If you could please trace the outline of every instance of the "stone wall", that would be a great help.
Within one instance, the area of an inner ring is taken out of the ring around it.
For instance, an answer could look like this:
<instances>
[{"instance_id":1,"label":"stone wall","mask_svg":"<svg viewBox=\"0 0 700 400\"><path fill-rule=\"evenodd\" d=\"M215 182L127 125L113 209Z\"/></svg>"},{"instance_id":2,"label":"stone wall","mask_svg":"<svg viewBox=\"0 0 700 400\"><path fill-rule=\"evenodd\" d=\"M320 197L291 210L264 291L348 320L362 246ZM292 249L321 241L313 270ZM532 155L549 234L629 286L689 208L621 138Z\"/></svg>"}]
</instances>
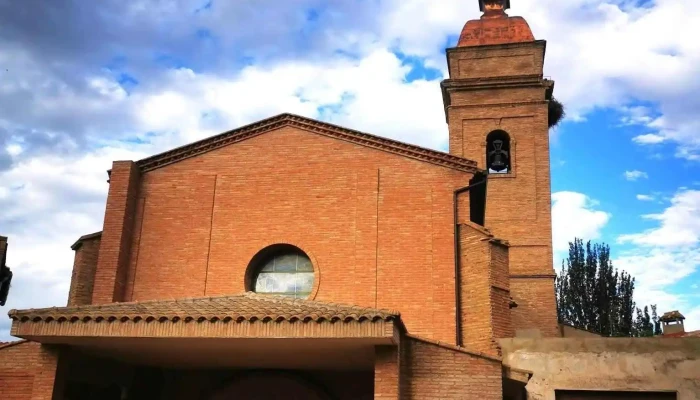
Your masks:
<instances>
[{"instance_id":1,"label":"stone wall","mask_svg":"<svg viewBox=\"0 0 700 400\"><path fill-rule=\"evenodd\" d=\"M564 338L560 339L504 339L500 341L502 348L504 366L530 371L532 376L526 387L529 400L555 400L555 390L645 391L656 392L677 391L679 400L700 399L700 339L638 338Z\"/></svg>"}]
</instances>

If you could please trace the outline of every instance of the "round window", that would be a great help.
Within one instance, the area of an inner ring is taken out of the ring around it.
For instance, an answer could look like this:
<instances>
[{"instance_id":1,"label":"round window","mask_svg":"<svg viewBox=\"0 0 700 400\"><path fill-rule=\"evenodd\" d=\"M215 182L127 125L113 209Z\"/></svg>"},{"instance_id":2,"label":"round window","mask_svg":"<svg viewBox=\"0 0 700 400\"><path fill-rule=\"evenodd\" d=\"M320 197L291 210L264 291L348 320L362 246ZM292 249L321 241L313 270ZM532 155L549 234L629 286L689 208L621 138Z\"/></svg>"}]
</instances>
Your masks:
<instances>
[{"instance_id":1,"label":"round window","mask_svg":"<svg viewBox=\"0 0 700 400\"><path fill-rule=\"evenodd\" d=\"M298 249L285 249L282 251L277 251L268 255L260 260L252 278L252 290L257 293L279 295L297 298L307 298L312 292L314 281L314 272L312 264L308 256Z\"/></svg>"}]
</instances>

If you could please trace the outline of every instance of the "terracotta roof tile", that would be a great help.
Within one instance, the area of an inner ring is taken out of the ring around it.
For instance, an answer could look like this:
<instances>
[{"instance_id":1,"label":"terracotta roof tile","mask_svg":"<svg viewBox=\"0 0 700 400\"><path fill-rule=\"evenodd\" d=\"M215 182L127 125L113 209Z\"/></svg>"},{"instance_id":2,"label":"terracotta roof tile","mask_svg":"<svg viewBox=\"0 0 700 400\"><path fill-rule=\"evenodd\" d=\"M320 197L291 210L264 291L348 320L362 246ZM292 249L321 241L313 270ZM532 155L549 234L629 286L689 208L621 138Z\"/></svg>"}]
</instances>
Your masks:
<instances>
[{"instance_id":1,"label":"terracotta roof tile","mask_svg":"<svg viewBox=\"0 0 700 400\"><path fill-rule=\"evenodd\" d=\"M685 318L679 311L675 310L673 311L667 312L662 315L660 319L662 321L669 321L684 320Z\"/></svg>"},{"instance_id":2,"label":"terracotta roof tile","mask_svg":"<svg viewBox=\"0 0 700 400\"><path fill-rule=\"evenodd\" d=\"M74 321L105 320L112 321L147 320L170 321L181 320L220 320L251 321L257 320L270 321L333 321L337 320L348 321L357 321L398 320L400 316L399 312L295 299L278 296L263 295L252 293L230 296L106 304L98 305L20 310L12 310L7 314L15 321Z\"/></svg>"},{"instance_id":3,"label":"terracotta roof tile","mask_svg":"<svg viewBox=\"0 0 700 400\"><path fill-rule=\"evenodd\" d=\"M10 341L8 342L0 342L0 349L1 349L14 346L25 342L28 340L21 339L21 340Z\"/></svg>"}]
</instances>

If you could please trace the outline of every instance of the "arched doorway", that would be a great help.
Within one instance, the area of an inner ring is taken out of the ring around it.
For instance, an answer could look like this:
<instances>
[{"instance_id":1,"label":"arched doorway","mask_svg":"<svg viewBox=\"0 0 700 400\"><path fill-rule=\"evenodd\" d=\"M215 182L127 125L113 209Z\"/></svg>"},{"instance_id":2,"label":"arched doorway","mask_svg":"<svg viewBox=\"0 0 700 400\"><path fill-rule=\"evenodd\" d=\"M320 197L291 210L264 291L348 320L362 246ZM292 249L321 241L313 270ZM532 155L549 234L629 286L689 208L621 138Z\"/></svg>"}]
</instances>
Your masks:
<instances>
[{"instance_id":1,"label":"arched doorway","mask_svg":"<svg viewBox=\"0 0 700 400\"><path fill-rule=\"evenodd\" d=\"M214 395L210 400L235 400L242 399L269 400L279 399L292 400L333 400L324 389L292 373L268 371L247 373L235 379Z\"/></svg>"}]
</instances>

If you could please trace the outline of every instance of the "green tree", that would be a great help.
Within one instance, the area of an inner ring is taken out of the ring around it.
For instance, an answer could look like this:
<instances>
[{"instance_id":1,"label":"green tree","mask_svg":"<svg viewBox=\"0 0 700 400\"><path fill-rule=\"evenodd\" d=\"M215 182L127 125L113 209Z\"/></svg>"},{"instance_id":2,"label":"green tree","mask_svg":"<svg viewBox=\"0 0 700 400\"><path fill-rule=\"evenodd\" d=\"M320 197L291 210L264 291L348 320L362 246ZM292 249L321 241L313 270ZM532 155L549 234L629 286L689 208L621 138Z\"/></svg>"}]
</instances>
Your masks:
<instances>
[{"instance_id":1,"label":"green tree","mask_svg":"<svg viewBox=\"0 0 700 400\"><path fill-rule=\"evenodd\" d=\"M648 312L649 307L644 307L644 311L637 308L633 298L635 283L634 278L624 271L620 272L615 269L610 258L610 247L605 244L593 244L589 241L584 245L583 240L576 238L573 243L569 243L569 256L562 264L562 269L557 279L556 286L558 317L560 322L582 329L598 333L604 336L652 336L660 333L660 323L656 314L656 305L651 305L652 315Z\"/></svg>"},{"instance_id":2,"label":"green tree","mask_svg":"<svg viewBox=\"0 0 700 400\"><path fill-rule=\"evenodd\" d=\"M644 337L649 337L661 334L661 323L657 314L656 305L651 305L651 316L649 313L649 307L645 306L643 310L636 308L636 318L633 329L633 336Z\"/></svg>"}]
</instances>

